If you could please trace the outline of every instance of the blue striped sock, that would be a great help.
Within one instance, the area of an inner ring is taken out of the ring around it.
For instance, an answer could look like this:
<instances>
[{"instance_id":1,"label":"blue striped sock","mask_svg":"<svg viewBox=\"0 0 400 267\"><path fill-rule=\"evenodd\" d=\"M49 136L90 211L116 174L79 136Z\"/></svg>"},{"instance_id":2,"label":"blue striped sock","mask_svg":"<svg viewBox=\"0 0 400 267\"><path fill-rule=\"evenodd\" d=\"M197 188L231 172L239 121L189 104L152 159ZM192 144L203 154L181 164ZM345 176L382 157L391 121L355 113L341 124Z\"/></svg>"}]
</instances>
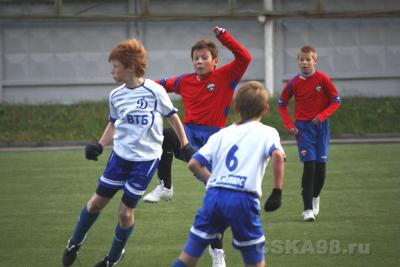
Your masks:
<instances>
[{"instance_id":1,"label":"blue striped sock","mask_svg":"<svg viewBox=\"0 0 400 267\"><path fill-rule=\"evenodd\" d=\"M112 262L116 262L119 258L123 249L124 248L127 241L131 235L134 228L134 225L126 229L122 229L119 225L119 223L118 223L115 230L115 234L111 249L110 250L108 254L107 259Z\"/></svg>"},{"instance_id":2,"label":"blue striped sock","mask_svg":"<svg viewBox=\"0 0 400 267\"><path fill-rule=\"evenodd\" d=\"M86 234L89 230L98 217L100 213L89 213L87 210L86 205L81 211L80 215L73 234L71 239L70 244L78 244L82 242Z\"/></svg>"}]
</instances>

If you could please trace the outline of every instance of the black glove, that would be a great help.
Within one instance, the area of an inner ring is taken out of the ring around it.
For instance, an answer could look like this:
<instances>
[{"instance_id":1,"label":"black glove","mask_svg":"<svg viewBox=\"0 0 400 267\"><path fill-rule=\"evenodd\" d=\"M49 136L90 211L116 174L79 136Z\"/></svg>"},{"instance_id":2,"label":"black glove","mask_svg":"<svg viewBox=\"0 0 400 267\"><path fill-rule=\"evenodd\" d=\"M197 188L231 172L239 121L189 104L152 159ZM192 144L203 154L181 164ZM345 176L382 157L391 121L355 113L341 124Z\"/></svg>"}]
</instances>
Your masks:
<instances>
[{"instance_id":1,"label":"black glove","mask_svg":"<svg viewBox=\"0 0 400 267\"><path fill-rule=\"evenodd\" d=\"M97 161L98 160L98 156L102 154L103 150L103 146L99 143L94 143L96 144L90 144L86 145L85 152L86 159L91 160Z\"/></svg>"},{"instance_id":2,"label":"black glove","mask_svg":"<svg viewBox=\"0 0 400 267\"><path fill-rule=\"evenodd\" d=\"M274 188L271 194L266 201L264 206L264 210L267 212L274 211L280 207L281 205L281 197L282 193L281 189L275 188Z\"/></svg>"},{"instance_id":3,"label":"black glove","mask_svg":"<svg viewBox=\"0 0 400 267\"><path fill-rule=\"evenodd\" d=\"M194 154L197 152L190 144L189 142L188 144L186 144L181 150L182 155L183 153L183 157L185 162L189 162L189 161L193 155Z\"/></svg>"}]
</instances>

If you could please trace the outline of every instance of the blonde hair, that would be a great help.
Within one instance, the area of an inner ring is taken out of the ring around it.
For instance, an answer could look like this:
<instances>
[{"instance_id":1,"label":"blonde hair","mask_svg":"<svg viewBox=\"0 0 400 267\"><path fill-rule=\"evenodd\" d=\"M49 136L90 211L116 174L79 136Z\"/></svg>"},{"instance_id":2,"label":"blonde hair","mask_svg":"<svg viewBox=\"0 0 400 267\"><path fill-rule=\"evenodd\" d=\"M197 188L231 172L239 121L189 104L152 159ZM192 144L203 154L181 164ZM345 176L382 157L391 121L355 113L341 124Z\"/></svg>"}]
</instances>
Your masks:
<instances>
[{"instance_id":1,"label":"blonde hair","mask_svg":"<svg viewBox=\"0 0 400 267\"><path fill-rule=\"evenodd\" d=\"M239 113L240 117L237 123L240 124L246 121L260 117L266 113L269 107L268 100L269 102L269 94L265 88L260 82L256 81L249 81L240 86L236 94L234 99L235 107L236 111Z\"/></svg>"},{"instance_id":2,"label":"blonde hair","mask_svg":"<svg viewBox=\"0 0 400 267\"><path fill-rule=\"evenodd\" d=\"M144 47L138 40L134 39L130 39L121 42L114 47L111 51L109 57L109 61L116 60L120 62L125 68L134 67L135 71L135 77L143 77L147 66L147 58L146 51Z\"/></svg>"},{"instance_id":3,"label":"blonde hair","mask_svg":"<svg viewBox=\"0 0 400 267\"><path fill-rule=\"evenodd\" d=\"M310 46L306 45L308 46L304 46L300 48L298 54L298 59L301 53L302 54L306 54L311 53L314 55L312 55L314 59L317 59L318 54L317 53L316 49L314 47Z\"/></svg>"}]
</instances>

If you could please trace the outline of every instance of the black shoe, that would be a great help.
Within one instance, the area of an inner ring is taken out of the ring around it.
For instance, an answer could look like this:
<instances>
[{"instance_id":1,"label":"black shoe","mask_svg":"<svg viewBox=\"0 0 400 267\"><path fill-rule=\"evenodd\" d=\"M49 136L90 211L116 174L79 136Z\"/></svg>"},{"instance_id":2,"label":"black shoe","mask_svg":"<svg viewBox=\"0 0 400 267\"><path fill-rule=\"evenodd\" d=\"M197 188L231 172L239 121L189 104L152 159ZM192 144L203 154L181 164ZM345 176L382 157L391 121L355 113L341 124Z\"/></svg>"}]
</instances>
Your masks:
<instances>
[{"instance_id":1,"label":"black shoe","mask_svg":"<svg viewBox=\"0 0 400 267\"><path fill-rule=\"evenodd\" d=\"M83 241L78 244L70 244L71 239L68 240L67 246L65 250L64 250L62 262L63 262L63 266L66 267L70 266L73 264L77 257L78 252L81 246L85 241L86 239L86 235L83 240Z\"/></svg>"},{"instance_id":2,"label":"black shoe","mask_svg":"<svg viewBox=\"0 0 400 267\"><path fill-rule=\"evenodd\" d=\"M123 249L119 258L116 262L110 262L107 258L106 256L102 261L101 261L97 263L94 267L113 267L117 265L123 258L125 253L125 249Z\"/></svg>"}]
</instances>

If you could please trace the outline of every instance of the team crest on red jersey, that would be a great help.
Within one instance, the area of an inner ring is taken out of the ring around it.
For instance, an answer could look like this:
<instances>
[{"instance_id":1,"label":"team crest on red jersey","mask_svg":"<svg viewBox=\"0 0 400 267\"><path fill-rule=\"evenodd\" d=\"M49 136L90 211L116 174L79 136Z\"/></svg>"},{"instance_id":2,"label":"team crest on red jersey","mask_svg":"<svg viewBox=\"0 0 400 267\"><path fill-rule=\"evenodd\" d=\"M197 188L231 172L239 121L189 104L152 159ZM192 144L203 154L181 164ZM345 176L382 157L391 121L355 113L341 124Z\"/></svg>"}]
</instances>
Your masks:
<instances>
[{"instance_id":1,"label":"team crest on red jersey","mask_svg":"<svg viewBox=\"0 0 400 267\"><path fill-rule=\"evenodd\" d=\"M318 84L315 88L316 91L319 92L321 91L322 87L319 85Z\"/></svg>"},{"instance_id":2,"label":"team crest on red jersey","mask_svg":"<svg viewBox=\"0 0 400 267\"><path fill-rule=\"evenodd\" d=\"M216 86L213 82L209 82L207 85L207 89L209 92L213 92L215 90Z\"/></svg>"}]
</instances>

